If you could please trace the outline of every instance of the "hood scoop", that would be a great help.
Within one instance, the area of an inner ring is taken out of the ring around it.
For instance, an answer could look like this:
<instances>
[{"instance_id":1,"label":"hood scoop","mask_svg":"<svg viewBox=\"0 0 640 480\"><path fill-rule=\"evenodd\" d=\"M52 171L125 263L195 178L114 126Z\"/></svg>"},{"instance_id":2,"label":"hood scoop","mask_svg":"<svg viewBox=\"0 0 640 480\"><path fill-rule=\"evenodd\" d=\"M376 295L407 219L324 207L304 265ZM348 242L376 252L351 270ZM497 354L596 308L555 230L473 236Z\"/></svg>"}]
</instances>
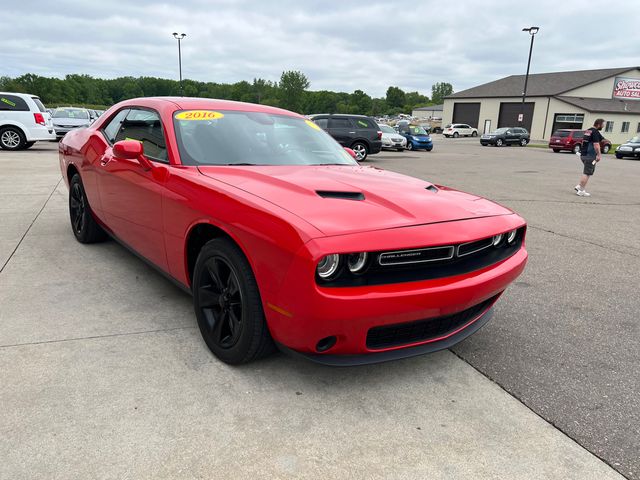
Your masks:
<instances>
[{"instance_id":1,"label":"hood scoop","mask_svg":"<svg viewBox=\"0 0 640 480\"><path fill-rule=\"evenodd\" d=\"M324 198L328 198L350 200L362 201L366 199L362 192L336 191L320 190L316 190L316 192L320 197Z\"/></svg>"},{"instance_id":2,"label":"hood scoop","mask_svg":"<svg viewBox=\"0 0 640 480\"><path fill-rule=\"evenodd\" d=\"M438 192L438 188L433 185L428 185L430 186L424 187L428 190L434 193L436 193Z\"/></svg>"}]
</instances>

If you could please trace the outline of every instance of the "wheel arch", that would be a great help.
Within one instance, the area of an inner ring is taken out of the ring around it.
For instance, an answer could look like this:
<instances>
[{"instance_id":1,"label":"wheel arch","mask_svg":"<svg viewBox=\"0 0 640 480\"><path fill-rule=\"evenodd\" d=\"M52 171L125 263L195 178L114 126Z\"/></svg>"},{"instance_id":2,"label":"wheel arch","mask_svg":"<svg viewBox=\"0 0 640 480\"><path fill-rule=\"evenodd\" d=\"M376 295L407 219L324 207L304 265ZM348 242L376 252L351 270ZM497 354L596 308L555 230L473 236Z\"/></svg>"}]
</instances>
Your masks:
<instances>
[{"instance_id":1,"label":"wheel arch","mask_svg":"<svg viewBox=\"0 0 640 480\"><path fill-rule=\"evenodd\" d=\"M72 163L70 163L67 167L66 172L68 184L69 184L72 178L76 173L80 175L79 169Z\"/></svg>"}]
</instances>

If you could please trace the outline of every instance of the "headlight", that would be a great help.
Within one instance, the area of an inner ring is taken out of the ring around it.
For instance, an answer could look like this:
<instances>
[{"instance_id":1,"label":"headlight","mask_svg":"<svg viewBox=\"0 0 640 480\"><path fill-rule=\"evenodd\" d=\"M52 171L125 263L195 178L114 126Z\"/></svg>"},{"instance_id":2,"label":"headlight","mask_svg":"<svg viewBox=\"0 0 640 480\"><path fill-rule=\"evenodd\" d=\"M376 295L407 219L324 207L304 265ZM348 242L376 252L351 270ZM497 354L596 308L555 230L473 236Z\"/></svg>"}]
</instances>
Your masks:
<instances>
[{"instance_id":1,"label":"headlight","mask_svg":"<svg viewBox=\"0 0 640 480\"><path fill-rule=\"evenodd\" d=\"M331 254L322 258L318 264L317 268L317 272L321 279L328 279L332 277L337 271L339 266L340 260L340 256L337 254Z\"/></svg>"},{"instance_id":2,"label":"headlight","mask_svg":"<svg viewBox=\"0 0 640 480\"><path fill-rule=\"evenodd\" d=\"M347 263L350 273L358 273L362 271L366 265L368 257L368 254L365 252L360 253L350 254L348 257Z\"/></svg>"},{"instance_id":3,"label":"headlight","mask_svg":"<svg viewBox=\"0 0 640 480\"><path fill-rule=\"evenodd\" d=\"M640 147L636 148L635 149L636 152L640 152Z\"/></svg>"},{"instance_id":4,"label":"headlight","mask_svg":"<svg viewBox=\"0 0 640 480\"><path fill-rule=\"evenodd\" d=\"M507 242L508 244L512 244L515 240L517 234L517 230L512 230L514 231L510 231L507 235Z\"/></svg>"},{"instance_id":5,"label":"headlight","mask_svg":"<svg viewBox=\"0 0 640 480\"><path fill-rule=\"evenodd\" d=\"M503 234L498 234L500 235L495 235L493 238L493 246L497 246L501 243L503 238Z\"/></svg>"}]
</instances>

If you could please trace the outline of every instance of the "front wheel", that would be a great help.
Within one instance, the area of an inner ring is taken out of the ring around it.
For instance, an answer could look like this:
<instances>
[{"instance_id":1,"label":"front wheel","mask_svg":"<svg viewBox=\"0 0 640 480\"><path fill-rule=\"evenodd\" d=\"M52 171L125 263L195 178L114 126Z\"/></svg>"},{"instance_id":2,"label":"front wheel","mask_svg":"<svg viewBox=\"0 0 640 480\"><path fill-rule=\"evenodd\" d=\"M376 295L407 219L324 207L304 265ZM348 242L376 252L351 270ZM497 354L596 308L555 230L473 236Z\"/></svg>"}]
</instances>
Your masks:
<instances>
[{"instance_id":1,"label":"front wheel","mask_svg":"<svg viewBox=\"0 0 640 480\"><path fill-rule=\"evenodd\" d=\"M205 343L214 355L222 361L229 364L240 364L249 362L265 356L274 350L274 345L267 327L258 286L248 261L240 249L231 241L225 238L216 238L205 244L198 256L194 270L192 287L194 304L198 325Z\"/></svg>"},{"instance_id":2,"label":"front wheel","mask_svg":"<svg viewBox=\"0 0 640 480\"><path fill-rule=\"evenodd\" d=\"M368 152L367 146L363 143L359 142L355 142L351 147L351 148L354 152L356 155L356 160L359 161L363 161L367 158Z\"/></svg>"},{"instance_id":3,"label":"front wheel","mask_svg":"<svg viewBox=\"0 0 640 480\"><path fill-rule=\"evenodd\" d=\"M73 176L70 182L69 193L69 205L70 221L75 238L81 243L95 243L104 240L107 236L105 232L93 217L80 176L76 172Z\"/></svg>"},{"instance_id":4,"label":"front wheel","mask_svg":"<svg viewBox=\"0 0 640 480\"><path fill-rule=\"evenodd\" d=\"M410 151L414 150L414 146L413 146L412 142L408 142L406 148L406 149Z\"/></svg>"},{"instance_id":5,"label":"front wheel","mask_svg":"<svg viewBox=\"0 0 640 480\"><path fill-rule=\"evenodd\" d=\"M496 146L498 147L502 147L504 143L502 139L498 138L495 143Z\"/></svg>"},{"instance_id":6,"label":"front wheel","mask_svg":"<svg viewBox=\"0 0 640 480\"><path fill-rule=\"evenodd\" d=\"M554 153L559 153L560 151L560 149L552 149Z\"/></svg>"},{"instance_id":7,"label":"front wheel","mask_svg":"<svg viewBox=\"0 0 640 480\"><path fill-rule=\"evenodd\" d=\"M404 148L397 148L396 150L399 152L403 152L404 150Z\"/></svg>"},{"instance_id":8,"label":"front wheel","mask_svg":"<svg viewBox=\"0 0 640 480\"><path fill-rule=\"evenodd\" d=\"M617 154L615 155L617 159L621 159L624 157L622 156L623 155Z\"/></svg>"},{"instance_id":9,"label":"front wheel","mask_svg":"<svg viewBox=\"0 0 640 480\"><path fill-rule=\"evenodd\" d=\"M24 133L18 128L9 126L4 128L0 130L0 148L7 150L20 150L25 148L26 140Z\"/></svg>"},{"instance_id":10,"label":"front wheel","mask_svg":"<svg viewBox=\"0 0 640 480\"><path fill-rule=\"evenodd\" d=\"M25 149L31 148L36 142L34 141L30 141L32 142L26 142L24 146L24 150Z\"/></svg>"},{"instance_id":11,"label":"front wheel","mask_svg":"<svg viewBox=\"0 0 640 480\"><path fill-rule=\"evenodd\" d=\"M519 143L520 143L520 146L525 147L526 147L528 143L527 139L523 138L522 138Z\"/></svg>"},{"instance_id":12,"label":"front wheel","mask_svg":"<svg viewBox=\"0 0 640 480\"><path fill-rule=\"evenodd\" d=\"M473 131L471 135L473 137L477 137L478 134L477 131Z\"/></svg>"}]
</instances>

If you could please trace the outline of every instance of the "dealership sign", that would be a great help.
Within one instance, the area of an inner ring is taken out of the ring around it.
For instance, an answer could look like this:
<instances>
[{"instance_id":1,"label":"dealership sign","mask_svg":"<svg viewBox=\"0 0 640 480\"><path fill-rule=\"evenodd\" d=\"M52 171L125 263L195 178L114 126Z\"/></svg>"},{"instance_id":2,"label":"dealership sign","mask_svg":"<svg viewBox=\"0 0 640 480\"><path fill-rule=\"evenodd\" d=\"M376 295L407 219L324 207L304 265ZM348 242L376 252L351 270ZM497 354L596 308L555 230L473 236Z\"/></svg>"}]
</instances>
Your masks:
<instances>
[{"instance_id":1,"label":"dealership sign","mask_svg":"<svg viewBox=\"0 0 640 480\"><path fill-rule=\"evenodd\" d=\"M619 99L640 100L640 79L628 78L620 77L616 77L614 83L614 87L612 97L615 99Z\"/></svg>"}]
</instances>

